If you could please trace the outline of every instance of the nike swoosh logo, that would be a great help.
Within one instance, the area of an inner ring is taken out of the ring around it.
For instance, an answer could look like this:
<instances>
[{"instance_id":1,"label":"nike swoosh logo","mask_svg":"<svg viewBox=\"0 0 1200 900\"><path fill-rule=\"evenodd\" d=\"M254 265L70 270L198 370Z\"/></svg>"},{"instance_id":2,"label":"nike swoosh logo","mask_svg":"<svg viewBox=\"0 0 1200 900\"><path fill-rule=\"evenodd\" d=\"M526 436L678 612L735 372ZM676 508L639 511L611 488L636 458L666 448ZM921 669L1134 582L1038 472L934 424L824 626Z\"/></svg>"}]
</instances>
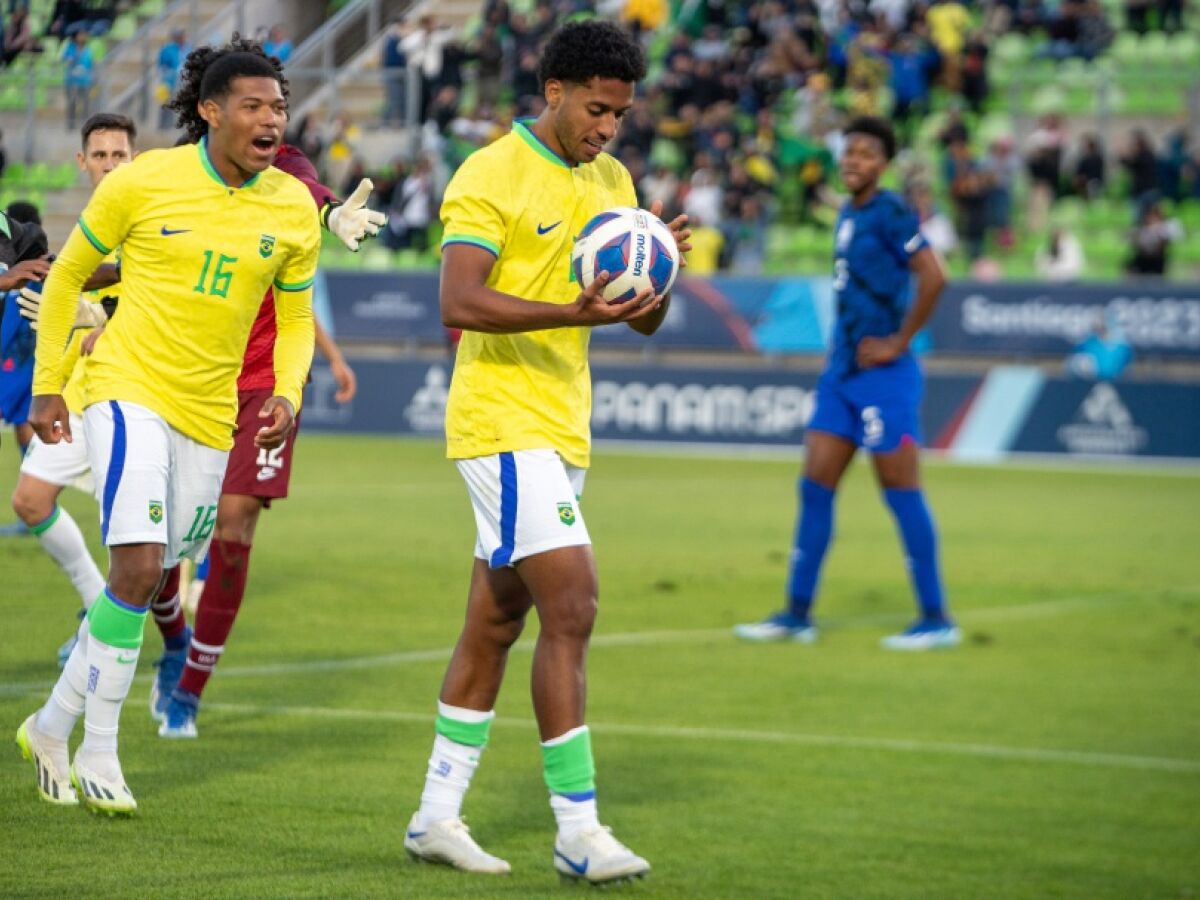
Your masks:
<instances>
[{"instance_id":1,"label":"nike swoosh logo","mask_svg":"<svg viewBox=\"0 0 1200 900\"><path fill-rule=\"evenodd\" d=\"M589 858L585 857L581 863L576 863L556 849L555 854L561 859L576 873L583 876L587 870L589 862Z\"/></svg>"},{"instance_id":2,"label":"nike swoosh logo","mask_svg":"<svg viewBox=\"0 0 1200 900\"><path fill-rule=\"evenodd\" d=\"M136 662L138 658L137 656L130 658L126 658L120 655L116 657L117 662L121 664L132 664Z\"/></svg>"},{"instance_id":3,"label":"nike swoosh logo","mask_svg":"<svg viewBox=\"0 0 1200 900\"><path fill-rule=\"evenodd\" d=\"M169 229L164 225L161 230L162 236L171 236L184 233L188 233L192 229Z\"/></svg>"},{"instance_id":4,"label":"nike swoosh logo","mask_svg":"<svg viewBox=\"0 0 1200 900\"><path fill-rule=\"evenodd\" d=\"M537 230L538 235L545 235L561 224L562 220L560 220L550 225L544 227L539 223Z\"/></svg>"},{"instance_id":5,"label":"nike swoosh logo","mask_svg":"<svg viewBox=\"0 0 1200 900\"><path fill-rule=\"evenodd\" d=\"M427 833L424 831L416 832L409 830L407 832L407 836L412 839L416 839L425 835Z\"/></svg>"}]
</instances>

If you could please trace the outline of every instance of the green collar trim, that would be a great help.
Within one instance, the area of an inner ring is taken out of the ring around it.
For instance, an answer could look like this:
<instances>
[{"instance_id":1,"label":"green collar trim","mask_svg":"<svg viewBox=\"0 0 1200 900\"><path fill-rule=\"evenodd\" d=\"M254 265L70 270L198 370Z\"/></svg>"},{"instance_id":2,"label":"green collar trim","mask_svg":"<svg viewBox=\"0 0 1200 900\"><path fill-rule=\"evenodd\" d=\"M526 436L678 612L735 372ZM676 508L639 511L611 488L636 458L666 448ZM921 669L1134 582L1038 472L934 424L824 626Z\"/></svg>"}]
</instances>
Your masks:
<instances>
[{"instance_id":1,"label":"green collar trim","mask_svg":"<svg viewBox=\"0 0 1200 900\"><path fill-rule=\"evenodd\" d=\"M223 187L230 187L214 167L209 156L207 142L207 136L201 138L197 145L201 163L207 174ZM257 173L236 189L243 189L251 187L257 182L262 173Z\"/></svg>"},{"instance_id":2,"label":"green collar trim","mask_svg":"<svg viewBox=\"0 0 1200 900\"><path fill-rule=\"evenodd\" d=\"M532 131L530 124L534 121L533 117L514 120L513 130L533 151L553 165L564 168L574 168L569 163L552 150Z\"/></svg>"}]
</instances>

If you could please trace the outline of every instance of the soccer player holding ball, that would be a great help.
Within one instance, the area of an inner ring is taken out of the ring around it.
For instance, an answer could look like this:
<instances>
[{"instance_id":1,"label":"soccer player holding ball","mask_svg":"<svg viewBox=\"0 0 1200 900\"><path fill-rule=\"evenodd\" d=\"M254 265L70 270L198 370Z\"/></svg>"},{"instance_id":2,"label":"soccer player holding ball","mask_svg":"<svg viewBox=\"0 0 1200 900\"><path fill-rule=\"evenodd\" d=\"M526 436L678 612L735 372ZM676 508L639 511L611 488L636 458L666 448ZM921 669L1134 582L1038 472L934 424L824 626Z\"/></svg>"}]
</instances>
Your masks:
<instances>
[{"instance_id":1,"label":"soccer player holding ball","mask_svg":"<svg viewBox=\"0 0 1200 900\"><path fill-rule=\"evenodd\" d=\"M547 106L536 120L517 121L511 133L469 157L449 182L441 214L445 226L440 296L444 324L462 331L446 413L448 452L465 480L474 510L477 534L465 624L440 691L435 741L419 808L409 824L404 847L415 856L474 872L505 873L510 865L479 847L460 818L461 804L486 744L509 649L521 634L528 613L535 608L541 625L533 662L532 689L550 803L559 826L552 862L565 877L600 882L641 875L650 867L598 823L594 764L585 716L585 658L597 608L598 586L594 557L579 501L589 460L591 387L587 356L590 327L623 322L643 334L652 334L664 320L668 299L647 289L624 301L610 302L602 296L609 279L603 272L582 293L570 269L573 239L594 216L616 207L636 206L636 193L627 169L603 151L633 101L635 83L646 74L643 53L629 36L610 23L586 21L566 25L550 37L538 70ZM684 217L669 224L678 250L688 250Z\"/></svg>"},{"instance_id":2,"label":"soccer player holding ball","mask_svg":"<svg viewBox=\"0 0 1200 900\"><path fill-rule=\"evenodd\" d=\"M736 626L735 633L746 640L814 642L818 633L810 615L821 565L832 536L834 495L859 446L871 452L877 478L899 529L919 607L919 619L902 633L884 638L883 646L898 650L922 650L957 645L962 637L946 611L939 569L936 530L919 481L919 408L924 379L908 345L932 313L945 282L943 263L921 234L916 215L898 195L879 188L879 180L895 154L896 140L891 125L878 117L862 117L849 123L841 166L843 180L852 197L842 209L836 225L834 290L837 304L835 331L825 370L818 384L815 410L806 432L805 470L800 486L801 514L796 529L788 585L789 608L761 622ZM910 272L916 275L916 291L910 303Z\"/></svg>"},{"instance_id":3,"label":"soccer player holding ball","mask_svg":"<svg viewBox=\"0 0 1200 900\"><path fill-rule=\"evenodd\" d=\"M260 49L219 55L203 73L197 105L209 129L201 143L147 153L110 173L98 187L50 274L40 315L31 424L47 445L73 438L62 394L62 358L83 282L114 247L122 246L121 310L83 365L84 425L101 513L101 533L111 555L108 582L93 604L57 686L84 713L85 737L69 767L66 738L76 717L49 704L22 725L24 743L36 760L43 797L65 804L77 801L74 784L92 810L130 815L137 807L117 757L118 719L136 669L147 611L169 569L183 558L202 556L211 536L238 409L237 382L249 333L268 287L274 287L276 301L275 386L264 406L255 443L268 450L280 446L292 430L312 356L314 339L311 291L320 245L320 226L309 193L299 181L270 167L281 142L287 118L286 82L279 68Z\"/></svg>"}]
</instances>

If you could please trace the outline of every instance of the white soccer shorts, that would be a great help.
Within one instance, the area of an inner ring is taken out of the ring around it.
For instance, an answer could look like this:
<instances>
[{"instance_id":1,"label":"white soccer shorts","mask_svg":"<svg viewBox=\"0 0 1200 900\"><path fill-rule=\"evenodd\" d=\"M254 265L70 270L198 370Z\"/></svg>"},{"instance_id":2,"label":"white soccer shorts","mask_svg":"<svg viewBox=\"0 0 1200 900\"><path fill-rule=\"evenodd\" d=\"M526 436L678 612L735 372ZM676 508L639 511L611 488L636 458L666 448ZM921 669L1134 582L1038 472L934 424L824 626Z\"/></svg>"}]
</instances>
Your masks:
<instances>
[{"instance_id":1,"label":"white soccer shorts","mask_svg":"<svg viewBox=\"0 0 1200 900\"><path fill-rule=\"evenodd\" d=\"M35 434L28 447L20 468L21 473L50 484L62 487L74 484L90 475L87 441L82 417L72 412L68 418L73 440L69 443L61 440L55 444L45 444ZM95 484L89 480L87 490L91 491Z\"/></svg>"},{"instance_id":2,"label":"white soccer shorts","mask_svg":"<svg viewBox=\"0 0 1200 900\"><path fill-rule=\"evenodd\" d=\"M459 470L466 482L477 524L475 556L494 568L511 565L524 558L554 549L591 543L579 505L587 470L565 463L555 450L536 449L515 451L456 461Z\"/></svg>"},{"instance_id":3,"label":"white soccer shorts","mask_svg":"<svg viewBox=\"0 0 1200 900\"><path fill-rule=\"evenodd\" d=\"M172 567L185 557L202 560L214 528L228 452L205 446L170 427L162 417L143 406L123 401L103 401L88 406L83 417L91 467L96 481L95 493L100 506L102 539L107 546L140 543L164 544L164 568Z\"/></svg>"}]
</instances>

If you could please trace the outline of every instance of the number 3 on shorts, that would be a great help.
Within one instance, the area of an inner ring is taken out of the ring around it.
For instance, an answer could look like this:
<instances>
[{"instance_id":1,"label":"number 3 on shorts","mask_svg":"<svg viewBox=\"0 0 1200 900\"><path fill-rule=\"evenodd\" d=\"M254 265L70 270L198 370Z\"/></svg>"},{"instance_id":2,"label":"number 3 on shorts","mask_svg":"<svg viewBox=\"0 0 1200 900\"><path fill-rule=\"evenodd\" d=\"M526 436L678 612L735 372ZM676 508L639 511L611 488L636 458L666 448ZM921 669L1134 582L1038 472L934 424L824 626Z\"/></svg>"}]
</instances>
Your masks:
<instances>
[{"instance_id":1,"label":"number 3 on shorts","mask_svg":"<svg viewBox=\"0 0 1200 900\"><path fill-rule=\"evenodd\" d=\"M215 526L217 505L204 506L196 506L194 519L189 530L182 540L186 543L199 542L206 540L211 534Z\"/></svg>"}]
</instances>

